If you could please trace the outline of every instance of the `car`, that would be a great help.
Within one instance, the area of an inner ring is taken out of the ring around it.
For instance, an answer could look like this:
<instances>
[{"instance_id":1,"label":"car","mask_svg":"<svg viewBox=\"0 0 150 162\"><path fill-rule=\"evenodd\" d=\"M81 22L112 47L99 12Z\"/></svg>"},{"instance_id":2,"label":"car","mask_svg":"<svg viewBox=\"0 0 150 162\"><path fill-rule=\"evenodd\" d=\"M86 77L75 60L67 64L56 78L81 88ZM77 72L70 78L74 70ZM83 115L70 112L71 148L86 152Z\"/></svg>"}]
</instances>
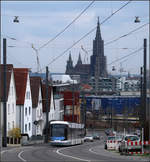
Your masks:
<instances>
[{"instance_id":1,"label":"car","mask_svg":"<svg viewBox=\"0 0 150 162\"><path fill-rule=\"evenodd\" d=\"M142 145L140 143L141 140L140 139L137 135L125 135L122 140L119 146L119 151L120 153L134 151L141 151L142 149ZM138 144L129 144L129 142L135 142Z\"/></svg>"},{"instance_id":2,"label":"car","mask_svg":"<svg viewBox=\"0 0 150 162\"><path fill-rule=\"evenodd\" d=\"M94 141L93 136L85 136L84 138L84 142L93 142Z\"/></svg>"},{"instance_id":3,"label":"car","mask_svg":"<svg viewBox=\"0 0 150 162\"><path fill-rule=\"evenodd\" d=\"M112 136L116 135L116 131L114 131L111 127L110 129L107 129L105 130L105 134L108 136Z\"/></svg>"},{"instance_id":4,"label":"car","mask_svg":"<svg viewBox=\"0 0 150 162\"><path fill-rule=\"evenodd\" d=\"M100 137L98 134L94 134L93 137L93 139L98 139L99 141Z\"/></svg>"}]
</instances>

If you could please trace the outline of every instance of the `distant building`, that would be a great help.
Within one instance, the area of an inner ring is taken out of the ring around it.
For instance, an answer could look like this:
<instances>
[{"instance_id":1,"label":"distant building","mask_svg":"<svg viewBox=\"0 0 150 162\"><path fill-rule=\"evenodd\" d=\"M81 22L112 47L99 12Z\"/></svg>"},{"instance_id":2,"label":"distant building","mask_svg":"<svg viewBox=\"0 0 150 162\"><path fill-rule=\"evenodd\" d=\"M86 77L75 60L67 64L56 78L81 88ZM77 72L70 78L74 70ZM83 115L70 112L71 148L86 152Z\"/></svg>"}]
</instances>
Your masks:
<instances>
[{"instance_id":1,"label":"distant building","mask_svg":"<svg viewBox=\"0 0 150 162\"><path fill-rule=\"evenodd\" d=\"M98 77L107 77L106 57L105 55L104 57L104 41L102 40L100 28L99 18L98 17L97 27L96 36L94 40L93 41L93 54L90 59L90 64L83 64L82 62L80 52L79 55L78 60L76 65L74 66L73 67L73 62L71 56L71 51L69 55L69 60L67 61L66 70L66 74L73 75L80 75L80 79L82 83L87 83L89 82L89 78L97 76Z\"/></svg>"},{"instance_id":2,"label":"distant building","mask_svg":"<svg viewBox=\"0 0 150 162\"><path fill-rule=\"evenodd\" d=\"M140 92L140 77L119 77L121 78L117 79L116 84L116 90L122 92Z\"/></svg>"}]
</instances>

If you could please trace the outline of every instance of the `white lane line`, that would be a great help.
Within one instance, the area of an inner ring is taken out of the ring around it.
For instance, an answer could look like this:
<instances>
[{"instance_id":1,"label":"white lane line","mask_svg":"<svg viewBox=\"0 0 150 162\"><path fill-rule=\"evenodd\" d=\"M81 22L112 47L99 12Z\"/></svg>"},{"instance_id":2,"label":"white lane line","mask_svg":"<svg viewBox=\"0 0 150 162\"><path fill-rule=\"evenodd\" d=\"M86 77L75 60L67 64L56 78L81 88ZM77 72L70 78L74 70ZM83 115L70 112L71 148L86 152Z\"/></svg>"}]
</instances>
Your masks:
<instances>
[{"instance_id":1,"label":"white lane line","mask_svg":"<svg viewBox=\"0 0 150 162\"><path fill-rule=\"evenodd\" d=\"M91 162L91 160L82 159L77 157L75 157L61 153L61 152L59 151L64 150L68 148L60 148L62 149L57 149L56 153L62 156L68 157L71 158L78 160L83 161Z\"/></svg>"},{"instance_id":2,"label":"white lane line","mask_svg":"<svg viewBox=\"0 0 150 162\"><path fill-rule=\"evenodd\" d=\"M1 151L0 153L2 154L6 152L16 151L17 150L21 148L13 148L15 149L5 150Z\"/></svg>"},{"instance_id":3,"label":"white lane line","mask_svg":"<svg viewBox=\"0 0 150 162\"><path fill-rule=\"evenodd\" d=\"M93 147L89 149L89 151L95 154L100 155L100 154L92 150Z\"/></svg>"},{"instance_id":4,"label":"white lane line","mask_svg":"<svg viewBox=\"0 0 150 162\"><path fill-rule=\"evenodd\" d=\"M21 151L18 155L18 158L25 162L28 160L23 159L21 156L21 154L25 151Z\"/></svg>"}]
</instances>

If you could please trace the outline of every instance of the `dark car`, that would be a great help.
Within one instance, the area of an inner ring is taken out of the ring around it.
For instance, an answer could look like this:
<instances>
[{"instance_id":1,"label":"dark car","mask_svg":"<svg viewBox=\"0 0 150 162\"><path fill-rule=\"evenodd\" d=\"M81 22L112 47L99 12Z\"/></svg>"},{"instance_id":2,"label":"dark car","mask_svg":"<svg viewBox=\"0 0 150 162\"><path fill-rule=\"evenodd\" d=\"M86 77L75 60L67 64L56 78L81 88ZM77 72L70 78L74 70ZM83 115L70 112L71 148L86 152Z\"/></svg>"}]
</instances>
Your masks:
<instances>
[{"instance_id":1,"label":"dark car","mask_svg":"<svg viewBox=\"0 0 150 162\"><path fill-rule=\"evenodd\" d=\"M94 134L93 137L93 139L98 139L99 141L100 137L98 134Z\"/></svg>"}]
</instances>

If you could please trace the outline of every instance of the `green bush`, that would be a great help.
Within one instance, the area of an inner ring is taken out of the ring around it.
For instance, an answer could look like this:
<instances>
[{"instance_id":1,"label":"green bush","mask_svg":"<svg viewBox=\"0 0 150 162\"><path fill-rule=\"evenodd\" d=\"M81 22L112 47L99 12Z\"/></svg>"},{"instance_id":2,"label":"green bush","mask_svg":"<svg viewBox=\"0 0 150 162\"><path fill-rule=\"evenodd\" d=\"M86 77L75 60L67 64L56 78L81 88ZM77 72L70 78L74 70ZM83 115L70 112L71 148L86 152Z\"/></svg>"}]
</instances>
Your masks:
<instances>
[{"instance_id":1,"label":"green bush","mask_svg":"<svg viewBox=\"0 0 150 162\"><path fill-rule=\"evenodd\" d=\"M8 132L8 136L16 138L20 138L21 136L21 132L20 128L14 128Z\"/></svg>"}]
</instances>

